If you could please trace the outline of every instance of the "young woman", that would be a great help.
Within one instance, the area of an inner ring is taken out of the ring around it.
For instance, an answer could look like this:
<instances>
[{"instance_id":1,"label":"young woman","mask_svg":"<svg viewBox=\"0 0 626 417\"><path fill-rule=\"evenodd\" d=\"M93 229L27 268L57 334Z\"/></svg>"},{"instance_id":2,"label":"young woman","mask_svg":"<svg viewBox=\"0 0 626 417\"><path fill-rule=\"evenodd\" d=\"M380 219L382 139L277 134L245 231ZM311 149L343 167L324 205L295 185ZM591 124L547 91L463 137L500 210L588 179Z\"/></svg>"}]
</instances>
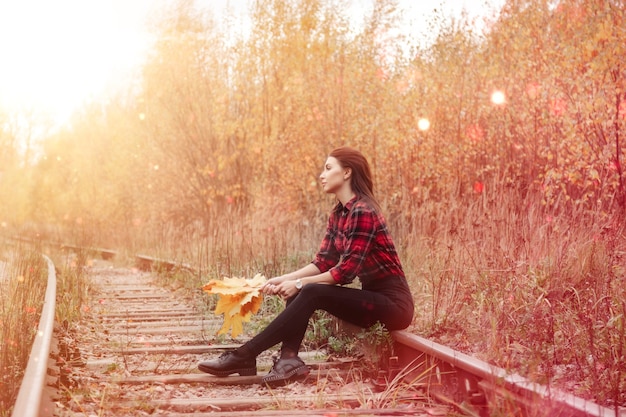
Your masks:
<instances>
[{"instance_id":1,"label":"young woman","mask_svg":"<svg viewBox=\"0 0 626 417\"><path fill-rule=\"evenodd\" d=\"M198 369L217 376L227 376L234 373L242 375L256 375L256 357L262 352L282 342L280 355L270 372L262 380L266 383L282 383L308 375L309 369L297 355L310 318L316 310L324 310L345 321L366 328L380 321L389 330L405 329L412 322L414 311L413 299L394 245L374 195L372 178L368 162L359 151L346 147L341 147L332 151L325 163L320 179L324 192L336 195L338 202L330 214L326 232L319 251L311 263L296 271L269 279L260 290L265 294L280 296L287 300L286 308L261 332L236 350L224 353L217 359L199 363ZM358 276L361 283L361 289L342 286L353 281Z\"/></svg>"}]
</instances>

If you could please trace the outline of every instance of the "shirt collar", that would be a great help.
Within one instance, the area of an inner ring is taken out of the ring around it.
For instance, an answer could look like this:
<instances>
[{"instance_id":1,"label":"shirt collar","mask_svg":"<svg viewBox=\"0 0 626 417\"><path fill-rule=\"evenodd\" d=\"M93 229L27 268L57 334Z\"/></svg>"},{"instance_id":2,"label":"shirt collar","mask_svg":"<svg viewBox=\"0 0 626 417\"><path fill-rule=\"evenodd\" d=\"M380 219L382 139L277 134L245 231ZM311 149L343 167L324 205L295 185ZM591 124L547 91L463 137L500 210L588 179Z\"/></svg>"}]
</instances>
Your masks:
<instances>
[{"instance_id":1,"label":"shirt collar","mask_svg":"<svg viewBox=\"0 0 626 417\"><path fill-rule=\"evenodd\" d=\"M356 196L347 202L345 206L344 207L340 201L337 206L337 211L339 214L346 215L350 211L357 200L359 196Z\"/></svg>"}]
</instances>

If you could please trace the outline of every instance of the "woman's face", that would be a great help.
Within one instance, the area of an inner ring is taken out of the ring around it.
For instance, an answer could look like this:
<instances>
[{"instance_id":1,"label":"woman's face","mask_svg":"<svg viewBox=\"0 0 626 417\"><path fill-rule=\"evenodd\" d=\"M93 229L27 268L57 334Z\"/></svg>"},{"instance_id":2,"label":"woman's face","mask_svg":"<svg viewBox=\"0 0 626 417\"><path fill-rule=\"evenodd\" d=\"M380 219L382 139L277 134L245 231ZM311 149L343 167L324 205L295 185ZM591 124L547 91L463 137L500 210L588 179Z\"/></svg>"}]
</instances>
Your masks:
<instances>
[{"instance_id":1,"label":"woman's face","mask_svg":"<svg viewBox=\"0 0 626 417\"><path fill-rule=\"evenodd\" d=\"M323 190L327 193L336 193L349 179L347 170L343 168L335 157L328 157L325 163L324 168L320 176L320 178Z\"/></svg>"}]
</instances>

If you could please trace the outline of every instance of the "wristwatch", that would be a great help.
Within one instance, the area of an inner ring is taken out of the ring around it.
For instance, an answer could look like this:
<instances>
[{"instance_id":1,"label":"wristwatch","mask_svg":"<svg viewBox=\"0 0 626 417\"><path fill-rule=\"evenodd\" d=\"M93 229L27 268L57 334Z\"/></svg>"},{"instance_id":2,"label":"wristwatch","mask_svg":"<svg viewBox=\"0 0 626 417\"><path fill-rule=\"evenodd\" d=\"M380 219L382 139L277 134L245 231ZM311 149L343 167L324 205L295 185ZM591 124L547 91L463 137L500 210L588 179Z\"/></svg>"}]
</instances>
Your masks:
<instances>
[{"instance_id":1,"label":"wristwatch","mask_svg":"<svg viewBox=\"0 0 626 417\"><path fill-rule=\"evenodd\" d=\"M301 290L303 286L303 284L301 280L302 279L297 279L295 282L295 287L297 290Z\"/></svg>"}]
</instances>

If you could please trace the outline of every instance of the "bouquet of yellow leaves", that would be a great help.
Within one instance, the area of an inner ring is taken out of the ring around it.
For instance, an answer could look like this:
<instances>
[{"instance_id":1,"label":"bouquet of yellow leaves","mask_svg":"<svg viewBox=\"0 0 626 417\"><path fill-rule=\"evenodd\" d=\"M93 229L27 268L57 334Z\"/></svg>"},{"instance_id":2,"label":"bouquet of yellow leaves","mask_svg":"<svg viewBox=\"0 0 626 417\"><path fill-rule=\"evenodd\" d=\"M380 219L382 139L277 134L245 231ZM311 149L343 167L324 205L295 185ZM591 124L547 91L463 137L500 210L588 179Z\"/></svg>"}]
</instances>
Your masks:
<instances>
[{"instance_id":1,"label":"bouquet of yellow leaves","mask_svg":"<svg viewBox=\"0 0 626 417\"><path fill-rule=\"evenodd\" d=\"M210 294L218 294L219 298L214 314L224 314L224 322L217 334L226 334L230 329L233 339L243 332L243 322L249 322L253 314L257 313L261 306L263 298L260 288L267 280L262 274L257 274L252 279L248 279L235 277L224 277L223 280L212 280L202 287L204 291Z\"/></svg>"}]
</instances>

